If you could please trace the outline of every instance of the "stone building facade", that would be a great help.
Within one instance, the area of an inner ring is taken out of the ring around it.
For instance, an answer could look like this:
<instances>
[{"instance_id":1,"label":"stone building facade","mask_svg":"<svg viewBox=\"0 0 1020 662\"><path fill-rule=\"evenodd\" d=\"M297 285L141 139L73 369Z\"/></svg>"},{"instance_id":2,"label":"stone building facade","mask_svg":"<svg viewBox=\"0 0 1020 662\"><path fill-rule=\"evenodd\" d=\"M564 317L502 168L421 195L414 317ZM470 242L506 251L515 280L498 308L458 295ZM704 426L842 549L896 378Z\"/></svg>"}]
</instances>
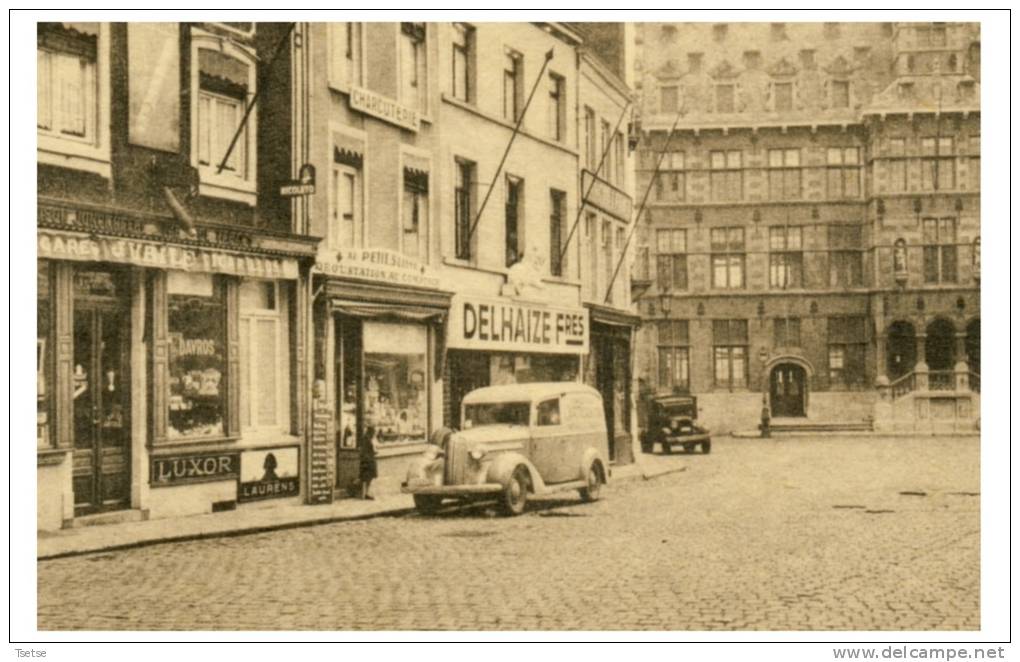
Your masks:
<instances>
[{"instance_id":1,"label":"stone building facade","mask_svg":"<svg viewBox=\"0 0 1020 662\"><path fill-rule=\"evenodd\" d=\"M765 403L775 418L920 429L969 426L977 412L980 366L980 145L980 40L977 26L967 24L639 23L637 68L641 99L638 191L658 172L639 230L636 278L651 283L638 306L644 318L637 369L644 394L682 390L696 394L706 424L721 431L756 427Z\"/></svg>"}]
</instances>

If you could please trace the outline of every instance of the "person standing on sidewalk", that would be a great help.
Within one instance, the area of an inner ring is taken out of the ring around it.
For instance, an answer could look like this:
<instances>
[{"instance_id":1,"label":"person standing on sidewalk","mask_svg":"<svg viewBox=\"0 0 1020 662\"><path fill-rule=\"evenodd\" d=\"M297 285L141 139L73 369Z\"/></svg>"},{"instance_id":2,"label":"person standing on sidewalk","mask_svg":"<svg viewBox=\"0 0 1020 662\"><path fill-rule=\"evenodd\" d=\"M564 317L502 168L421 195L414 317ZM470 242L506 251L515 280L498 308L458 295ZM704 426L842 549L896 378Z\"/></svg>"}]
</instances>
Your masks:
<instances>
[{"instance_id":1,"label":"person standing on sidewalk","mask_svg":"<svg viewBox=\"0 0 1020 662\"><path fill-rule=\"evenodd\" d=\"M359 446L359 478L361 483L362 495L362 499L373 500L374 498L371 491L371 483L377 476L375 429L373 426L367 426L364 432L364 435Z\"/></svg>"}]
</instances>

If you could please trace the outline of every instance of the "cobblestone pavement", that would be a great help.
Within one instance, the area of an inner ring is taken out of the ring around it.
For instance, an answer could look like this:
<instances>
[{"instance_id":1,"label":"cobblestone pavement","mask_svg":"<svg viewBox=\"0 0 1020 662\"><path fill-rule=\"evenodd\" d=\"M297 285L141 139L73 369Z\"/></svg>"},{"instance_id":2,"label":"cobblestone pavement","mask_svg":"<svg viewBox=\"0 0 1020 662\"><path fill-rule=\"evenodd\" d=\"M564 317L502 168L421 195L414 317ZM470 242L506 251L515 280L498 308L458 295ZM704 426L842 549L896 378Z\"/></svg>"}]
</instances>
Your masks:
<instances>
[{"instance_id":1,"label":"cobblestone pavement","mask_svg":"<svg viewBox=\"0 0 1020 662\"><path fill-rule=\"evenodd\" d=\"M329 629L454 629L911 630L979 628L979 447L977 439L830 438L770 440L716 440L711 455L683 456L688 470L657 479L612 484L598 504L582 504L573 494L534 502L525 517L495 518L488 506L458 509L430 518L412 515L150 547L39 562L39 629Z\"/></svg>"}]
</instances>

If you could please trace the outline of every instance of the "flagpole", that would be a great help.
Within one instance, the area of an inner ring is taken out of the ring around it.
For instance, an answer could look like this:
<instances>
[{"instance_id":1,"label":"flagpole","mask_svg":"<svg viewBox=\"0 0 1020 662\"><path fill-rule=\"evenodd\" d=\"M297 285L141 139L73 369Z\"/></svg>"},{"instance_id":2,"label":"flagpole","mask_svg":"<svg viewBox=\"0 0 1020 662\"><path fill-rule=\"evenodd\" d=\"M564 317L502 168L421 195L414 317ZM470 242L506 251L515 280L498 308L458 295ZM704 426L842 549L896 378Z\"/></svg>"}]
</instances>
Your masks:
<instances>
[{"instance_id":1,"label":"flagpole","mask_svg":"<svg viewBox=\"0 0 1020 662\"><path fill-rule=\"evenodd\" d=\"M671 143L679 122L685 113L682 109L677 114L662 151L659 153L655 168L650 178L642 199L623 247L612 276L609 282L603 303L609 303L612 288L622 266L630 242L637 227L651 190L655 183L663 160Z\"/></svg>"},{"instance_id":2,"label":"flagpole","mask_svg":"<svg viewBox=\"0 0 1020 662\"><path fill-rule=\"evenodd\" d=\"M243 129L247 122L256 102L265 86L264 84L269 75L265 72L272 66L279 54L285 42L288 38L296 25L296 22L291 22L287 30L278 42L271 57L267 63L259 82L258 88L248 103L240 123L235 132L224 156L217 169L217 174L222 173Z\"/></svg>"},{"instance_id":3,"label":"flagpole","mask_svg":"<svg viewBox=\"0 0 1020 662\"><path fill-rule=\"evenodd\" d=\"M562 264L562 260L566 253L573 235L577 228L589 195L601 170L613 143L613 140L608 140L589 185L578 205L576 217L560 250L558 258L558 263ZM625 116L631 105L629 100L620 115L612 133L615 136ZM618 166L622 167L623 163Z\"/></svg>"},{"instance_id":4,"label":"flagpole","mask_svg":"<svg viewBox=\"0 0 1020 662\"><path fill-rule=\"evenodd\" d=\"M516 122L511 136L481 205L469 230L466 240L469 245L481 217L508 156L511 148L519 132L524 118L543 75L554 54L554 49L550 49L545 55L544 61L541 70L536 78L525 104Z\"/></svg>"}]
</instances>

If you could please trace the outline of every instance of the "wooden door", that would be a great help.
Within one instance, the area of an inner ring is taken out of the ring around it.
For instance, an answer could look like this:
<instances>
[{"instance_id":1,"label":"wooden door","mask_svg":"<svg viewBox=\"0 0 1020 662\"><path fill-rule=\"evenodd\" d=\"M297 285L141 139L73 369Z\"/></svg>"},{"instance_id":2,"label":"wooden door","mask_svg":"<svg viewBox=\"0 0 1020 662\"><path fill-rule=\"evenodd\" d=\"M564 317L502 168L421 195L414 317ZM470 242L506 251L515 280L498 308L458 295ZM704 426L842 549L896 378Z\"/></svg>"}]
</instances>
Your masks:
<instances>
[{"instance_id":1,"label":"wooden door","mask_svg":"<svg viewBox=\"0 0 1020 662\"><path fill-rule=\"evenodd\" d=\"M800 417L805 415L804 401L806 374L802 367L792 364L780 364L773 369L770 378L770 394L771 412L773 417Z\"/></svg>"}]
</instances>

